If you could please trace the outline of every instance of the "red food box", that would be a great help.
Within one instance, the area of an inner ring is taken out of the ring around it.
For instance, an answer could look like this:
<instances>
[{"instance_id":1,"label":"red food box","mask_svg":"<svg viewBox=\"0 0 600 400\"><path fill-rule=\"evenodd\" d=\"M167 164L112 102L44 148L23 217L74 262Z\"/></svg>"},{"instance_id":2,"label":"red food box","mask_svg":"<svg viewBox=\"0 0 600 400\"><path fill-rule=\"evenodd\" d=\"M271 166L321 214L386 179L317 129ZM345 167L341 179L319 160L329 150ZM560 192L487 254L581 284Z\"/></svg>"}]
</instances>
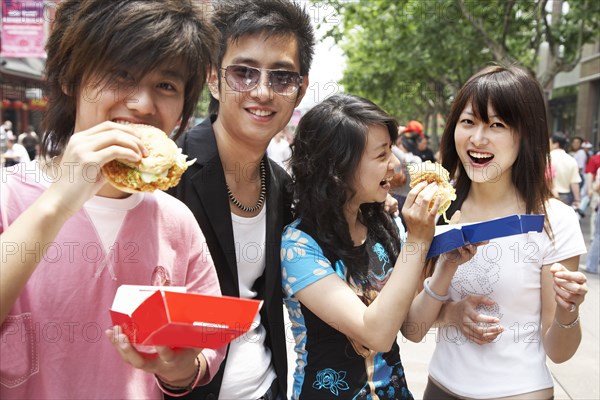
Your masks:
<instances>
[{"instance_id":1,"label":"red food box","mask_svg":"<svg viewBox=\"0 0 600 400\"><path fill-rule=\"evenodd\" d=\"M263 302L261 301L224 296L220 297L185 292L186 287L170 287L123 285L117 290L110 312L114 325L119 325L132 344L144 346L157 346L207 348L218 349L249 330Z\"/></svg>"}]
</instances>

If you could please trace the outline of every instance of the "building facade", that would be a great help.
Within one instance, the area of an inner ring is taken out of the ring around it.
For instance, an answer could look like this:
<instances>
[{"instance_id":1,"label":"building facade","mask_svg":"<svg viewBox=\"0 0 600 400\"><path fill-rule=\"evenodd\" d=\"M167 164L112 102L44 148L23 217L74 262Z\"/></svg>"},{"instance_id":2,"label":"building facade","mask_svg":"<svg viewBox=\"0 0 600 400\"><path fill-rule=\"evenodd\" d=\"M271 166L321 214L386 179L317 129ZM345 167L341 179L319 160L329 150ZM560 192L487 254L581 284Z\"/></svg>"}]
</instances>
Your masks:
<instances>
[{"instance_id":1,"label":"building facade","mask_svg":"<svg viewBox=\"0 0 600 400\"><path fill-rule=\"evenodd\" d=\"M552 132L562 131L569 137L580 136L591 143L595 151L600 151L600 35L594 43L590 43L583 46L581 60L572 71L556 74L549 97L550 128Z\"/></svg>"},{"instance_id":2,"label":"building facade","mask_svg":"<svg viewBox=\"0 0 600 400\"><path fill-rule=\"evenodd\" d=\"M595 43L585 45L582 54L582 59L580 63L580 73L578 85L577 106L576 129L577 135L585 138L593 144L596 151L600 150L600 49L600 36Z\"/></svg>"}]
</instances>

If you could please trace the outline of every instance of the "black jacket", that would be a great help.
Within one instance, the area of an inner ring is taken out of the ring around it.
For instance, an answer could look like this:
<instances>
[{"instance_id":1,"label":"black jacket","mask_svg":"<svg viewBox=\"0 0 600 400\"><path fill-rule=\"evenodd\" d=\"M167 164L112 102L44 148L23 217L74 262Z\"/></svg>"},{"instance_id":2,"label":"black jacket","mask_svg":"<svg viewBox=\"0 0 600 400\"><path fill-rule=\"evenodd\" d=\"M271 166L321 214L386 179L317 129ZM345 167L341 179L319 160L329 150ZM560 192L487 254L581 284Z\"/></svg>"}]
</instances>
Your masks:
<instances>
[{"instance_id":1,"label":"black jacket","mask_svg":"<svg viewBox=\"0 0 600 400\"><path fill-rule=\"evenodd\" d=\"M193 128L177 141L179 145L188 156L188 160L197 159L184 174L181 182L169 192L185 203L192 211L202 230L215 265L223 295L239 297L238 279L234 239L224 171L219 156L211 121L208 117L204 122ZM261 311L261 322L265 327L267 336L264 343L271 349L273 365L279 381L279 392L285 394L287 389L287 361L281 280L280 253L281 237L284 225L291 222L291 195L288 190L290 177L283 169L265 155L267 184L266 214L265 272L257 282L258 298L264 301ZM227 361L227 355L219 371L208 385L196 388L191 394L177 399L218 399L225 365Z\"/></svg>"}]
</instances>

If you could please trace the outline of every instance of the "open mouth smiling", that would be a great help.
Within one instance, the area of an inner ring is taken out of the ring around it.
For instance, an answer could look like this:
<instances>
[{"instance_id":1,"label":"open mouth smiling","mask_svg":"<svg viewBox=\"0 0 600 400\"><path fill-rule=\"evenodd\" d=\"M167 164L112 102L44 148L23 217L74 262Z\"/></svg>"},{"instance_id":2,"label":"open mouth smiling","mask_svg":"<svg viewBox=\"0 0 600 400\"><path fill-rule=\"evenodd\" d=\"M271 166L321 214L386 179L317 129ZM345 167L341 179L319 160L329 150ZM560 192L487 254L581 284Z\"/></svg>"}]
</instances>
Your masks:
<instances>
[{"instance_id":1,"label":"open mouth smiling","mask_svg":"<svg viewBox=\"0 0 600 400\"><path fill-rule=\"evenodd\" d=\"M393 179L393 176L391 176L384 179L385 180L380 181L380 186L385 186L390 184L392 179Z\"/></svg>"},{"instance_id":2,"label":"open mouth smiling","mask_svg":"<svg viewBox=\"0 0 600 400\"><path fill-rule=\"evenodd\" d=\"M485 164L492 160L494 157L494 155L490 153L485 152L473 151L469 151L467 152L473 164L481 164L479 165Z\"/></svg>"}]
</instances>

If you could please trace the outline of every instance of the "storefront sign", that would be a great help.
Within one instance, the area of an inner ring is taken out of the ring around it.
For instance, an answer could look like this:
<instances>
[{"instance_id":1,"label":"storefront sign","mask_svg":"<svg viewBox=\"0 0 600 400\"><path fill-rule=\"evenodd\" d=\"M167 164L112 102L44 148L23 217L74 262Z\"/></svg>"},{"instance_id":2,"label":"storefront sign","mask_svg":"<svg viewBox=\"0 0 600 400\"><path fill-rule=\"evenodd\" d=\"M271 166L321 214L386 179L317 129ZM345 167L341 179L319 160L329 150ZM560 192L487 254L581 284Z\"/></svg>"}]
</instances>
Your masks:
<instances>
[{"instance_id":1,"label":"storefront sign","mask_svg":"<svg viewBox=\"0 0 600 400\"><path fill-rule=\"evenodd\" d=\"M45 58L46 54L44 48L45 41L44 22L44 5L43 0L2 0L2 31L0 56L8 58Z\"/></svg>"}]
</instances>

